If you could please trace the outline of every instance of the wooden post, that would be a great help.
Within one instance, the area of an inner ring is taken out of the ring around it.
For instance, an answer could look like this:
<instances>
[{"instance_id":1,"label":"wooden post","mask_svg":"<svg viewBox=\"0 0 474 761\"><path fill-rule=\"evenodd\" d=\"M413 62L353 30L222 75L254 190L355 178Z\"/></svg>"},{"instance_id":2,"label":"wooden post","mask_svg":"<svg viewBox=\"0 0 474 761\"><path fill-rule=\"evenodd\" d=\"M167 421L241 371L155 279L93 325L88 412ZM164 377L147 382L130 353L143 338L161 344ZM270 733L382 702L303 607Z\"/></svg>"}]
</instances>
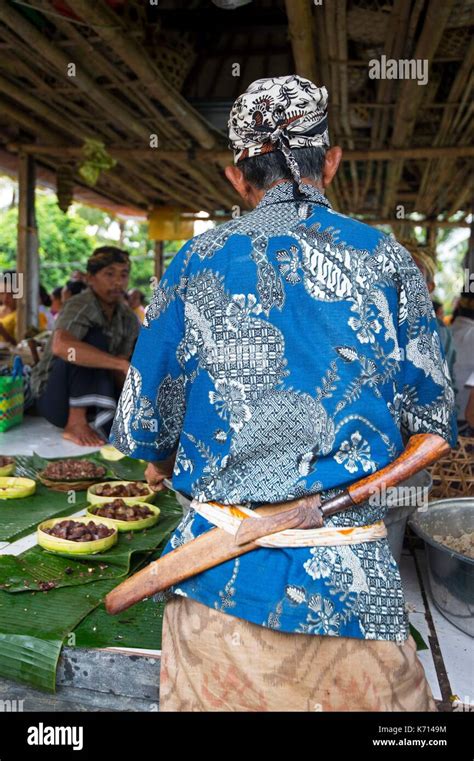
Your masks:
<instances>
[{"instance_id":1,"label":"wooden post","mask_svg":"<svg viewBox=\"0 0 474 761\"><path fill-rule=\"evenodd\" d=\"M437 228L434 219L433 223L428 226L427 231L427 244L431 247L436 251L437 232Z\"/></svg>"},{"instance_id":2,"label":"wooden post","mask_svg":"<svg viewBox=\"0 0 474 761\"><path fill-rule=\"evenodd\" d=\"M20 296L17 307L17 331L19 340L25 338L29 326L38 326L39 274L38 241L35 210L35 167L33 157L25 154L19 154L19 200L17 250L17 271L20 287Z\"/></svg>"},{"instance_id":3,"label":"wooden post","mask_svg":"<svg viewBox=\"0 0 474 761\"><path fill-rule=\"evenodd\" d=\"M299 75L309 79L313 82L317 81L316 60L313 37L313 20L311 8L311 3L306 0L285 0L285 4L288 21L288 28L292 49L295 66L295 72Z\"/></svg>"},{"instance_id":4,"label":"wooden post","mask_svg":"<svg viewBox=\"0 0 474 761\"><path fill-rule=\"evenodd\" d=\"M154 265L154 275L157 281L159 281L163 275L164 263L164 241L155 240L154 243L154 250L155 254Z\"/></svg>"}]
</instances>

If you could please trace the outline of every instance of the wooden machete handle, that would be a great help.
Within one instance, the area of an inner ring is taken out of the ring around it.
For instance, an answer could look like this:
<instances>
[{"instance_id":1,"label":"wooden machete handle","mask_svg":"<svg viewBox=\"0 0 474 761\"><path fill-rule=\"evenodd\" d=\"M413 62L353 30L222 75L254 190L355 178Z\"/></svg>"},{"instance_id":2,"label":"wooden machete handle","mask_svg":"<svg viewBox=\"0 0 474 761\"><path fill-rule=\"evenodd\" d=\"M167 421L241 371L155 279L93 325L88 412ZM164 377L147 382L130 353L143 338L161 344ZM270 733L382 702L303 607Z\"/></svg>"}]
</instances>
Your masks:
<instances>
[{"instance_id":1,"label":"wooden machete handle","mask_svg":"<svg viewBox=\"0 0 474 761\"><path fill-rule=\"evenodd\" d=\"M380 470L356 482L347 488L343 493L324 503L321 509L325 517L351 508L366 501L374 494L383 488L390 488L411 477L421 470L433 464L450 450L449 444L441 436L434 434L414 434L409 440L405 449L397 459Z\"/></svg>"}]
</instances>

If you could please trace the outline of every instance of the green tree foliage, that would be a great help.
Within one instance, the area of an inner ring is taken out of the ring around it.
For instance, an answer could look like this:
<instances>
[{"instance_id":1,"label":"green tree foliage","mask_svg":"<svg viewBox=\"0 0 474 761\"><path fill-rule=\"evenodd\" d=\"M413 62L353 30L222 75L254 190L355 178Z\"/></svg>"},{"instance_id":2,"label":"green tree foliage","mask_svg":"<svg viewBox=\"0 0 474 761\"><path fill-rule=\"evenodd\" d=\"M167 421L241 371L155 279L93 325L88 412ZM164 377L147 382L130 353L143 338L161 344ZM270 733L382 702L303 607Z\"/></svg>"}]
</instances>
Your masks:
<instances>
[{"instance_id":1,"label":"green tree foliage","mask_svg":"<svg viewBox=\"0 0 474 761\"><path fill-rule=\"evenodd\" d=\"M40 276L42 284L49 290L64 284L73 270L83 268L95 245L95 241L86 231L87 223L72 212L65 214L58 207L54 196L37 194L36 203L37 224L39 233ZM0 212L0 268L15 268L16 262L18 208L14 207Z\"/></svg>"},{"instance_id":2,"label":"green tree foliage","mask_svg":"<svg viewBox=\"0 0 474 761\"><path fill-rule=\"evenodd\" d=\"M154 274L154 243L148 239L148 227L146 222L132 219L118 221L106 212L96 208L75 204L64 214L57 205L55 195L38 192L36 196L36 210L38 231L41 281L48 291L65 284L74 270L85 269L87 259L95 248L102 245L119 245L129 252L132 263L130 286L140 288L145 294L146 302L150 300L152 293L150 282ZM16 263L18 208L10 203L9 207L0 211L0 269L15 269ZM165 244L165 267L185 241L170 241ZM120 242L110 234L112 230L120 233Z\"/></svg>"}]
</instances>

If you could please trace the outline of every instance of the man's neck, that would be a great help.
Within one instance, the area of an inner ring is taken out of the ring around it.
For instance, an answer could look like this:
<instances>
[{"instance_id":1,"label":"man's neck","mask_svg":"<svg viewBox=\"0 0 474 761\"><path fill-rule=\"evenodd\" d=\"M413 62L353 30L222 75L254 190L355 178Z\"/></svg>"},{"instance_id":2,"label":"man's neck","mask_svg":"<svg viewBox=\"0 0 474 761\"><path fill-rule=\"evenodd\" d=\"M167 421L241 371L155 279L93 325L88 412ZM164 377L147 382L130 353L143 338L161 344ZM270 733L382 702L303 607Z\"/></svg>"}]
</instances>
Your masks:
<instances>
[{"instance_id":1,"label":"man's neck","mask_svg":"<svg viewBox=\"0 0 474 761\"><path fill-rule=\"evenodd\" d=\"M102 310L106 316L109 321L112 318L115 312L118 303L114 303L110 304L102 300L96 292L92 289L93 293L99 304Z\"/></svg>"},{"instance_id":2,"label":"man's neck","mask_svg":"<svg viewBox=\"0 0 474 761\"><path fill-rule=\"evenodd\" d=\"M249 200L253 208L255 208L269 190L278 185L285 183L293 182L287 179L281 179L276 181L266 189L258 190L254 188L252 194L253 197ZM301 179L303 183L310 185L315 188L321 193L324 194L324 188L321 182L305 177Z\"/></svg>"}]
</instances>

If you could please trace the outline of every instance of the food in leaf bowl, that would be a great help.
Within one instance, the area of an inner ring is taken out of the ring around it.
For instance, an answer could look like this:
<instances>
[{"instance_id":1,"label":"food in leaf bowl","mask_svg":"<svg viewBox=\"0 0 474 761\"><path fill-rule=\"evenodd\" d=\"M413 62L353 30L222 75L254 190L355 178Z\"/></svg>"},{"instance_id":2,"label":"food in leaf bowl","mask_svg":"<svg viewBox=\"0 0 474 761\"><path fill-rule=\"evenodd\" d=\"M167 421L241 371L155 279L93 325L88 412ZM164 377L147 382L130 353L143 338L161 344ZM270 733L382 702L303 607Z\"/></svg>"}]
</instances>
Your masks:
<instances>
[{"instance_id":1,"label":"food in leaf bowl","mask_svg":"<svg viewBox=\"0 0 474 761\"><path fill-rule=\"evenodd\" d=\"M155 493L147 484L137 481L112 481L92 485L88 490L87 495L90 504L97 504L111 501L111 499L120 498L127 504L133 504L139 502L150 502L155 497Z\"/></svg>"},{"instance_id":2,"label":"food in leaf bowl","mask_svg":"<svg viewBox=\"0 0 474 761\"><path fill-rule=\"evenodd\" d=\"M69 459L50 461L45 469L38 474L39 480L46 486L56 491L68 491L72 489L78 491L85 490L93 484L103 478L106 472L106 467L89 460Z\"/></svg>"},{"instance_id":3,"label":"food in leaf bowl","mask_svg":"<svg viewBox=\"0 0 474 761\"><path fill-rule=\"evenodd\" d=\"M116 499L107 502L89 506L87 510L88 515L100 518L107 525L115 526L119 531L133 531L142 530L150 527L156 524L159 518L160 512L160 508L145 502L136 502L132 504L128 504L122 499Z\"/></svg>"},{"instance_id":4,"label":"food in leaf bowl","mask_svg":"<svg viewBox=\"0 0 474 761\"><path fill-rule=\"evenodd\" d=\"M14 472L15 468L15 462L12 457L4 456L0 456L0 476L9 476Z\"/></svg>"},{"instance_id":5,"label":"food in leaf bowl","mask_svg":"<svg viewBox=\"0 0 474 761\"><path fill-rule=\"evenodd\" d=\"M0 499L7 499L24 498L34 494L36 488L36 484L34 480L27 478L0 476Z\"/></svg>"},{"instance_id":6,"label":"food in leaf bowl","mask_svg":"<svg viewBox=\"0 0 474 761\"><path fill-rule=\"evenodd\" d=\"M47 520L39 524L37 531L38 544L47 551L67 555L95 554L106 551L116 543L118 535L117 529L104 523L98 518L85 516L72 519L59 518Z\"/></svg>"}]
</instances>

